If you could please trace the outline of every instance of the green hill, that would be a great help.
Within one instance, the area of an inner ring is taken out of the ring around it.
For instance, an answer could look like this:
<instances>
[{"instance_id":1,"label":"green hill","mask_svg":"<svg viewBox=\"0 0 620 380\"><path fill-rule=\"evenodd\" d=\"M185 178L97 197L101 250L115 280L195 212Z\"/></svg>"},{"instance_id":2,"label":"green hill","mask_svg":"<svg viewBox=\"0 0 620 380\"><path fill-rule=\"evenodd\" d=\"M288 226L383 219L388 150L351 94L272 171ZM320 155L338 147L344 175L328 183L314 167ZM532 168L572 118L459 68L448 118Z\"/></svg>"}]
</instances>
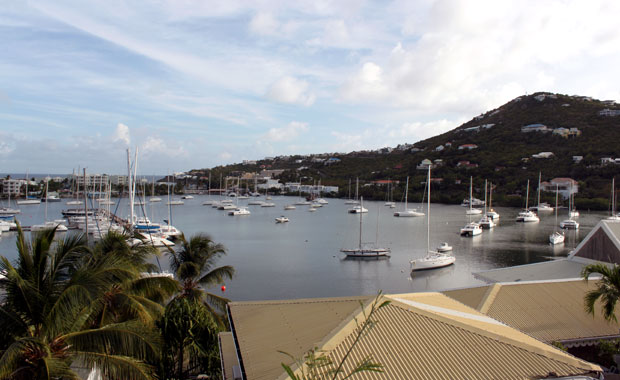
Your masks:
<instances>
[{"instance_id":1,"label":"green hill","mask_svg":"<svg viewBox=\"0 0 620 380\"><path fill-rule=\"evenodd\" d=\"M468 194L469 177L473 176L476 196L483 197L484 179L494 183L494 204L523 206L527 179L531 181L530 190L531 195L537 186L538 173L542 172L543 181L558 177L569 177L579 181L579 193L576 202L580 209L608 209L611 179L620 172L620 164L601 164L601 159L620 157L620 105L584 97L545 93L537 93L532 95L519 97L496 109L476 117L453 130L413 144L402 144L395 148L339 154L326 154L307 156L290 156L258 161L255 165L232 165L214 168L213 174L223 173L259 171L263 168L287 170L280 176L282 181L298 181L301 176L305 182L321 179L322 184L340 186L340 196L346 196L349 179L359 177L363 196L367 198L385 199L385 186L373 185L372 181L388 179L401 180L401 185L395 189L394 199L400 199L405 178L410 176L411 200L421 200L426 171L416 168L425 158L433 162L433 202L458 203ZM521 128L533 124L543 124L548 131L523 132ZM598 113L605 109L619 110L619 116L603 116ZM550 158L533 158L541 152L552 152ZM331 164L319 160L331 157L341 160ZM553 192L543 195L550 204L554 202ZM573 156L581 156L583 160L576 162ZM198 170L194 174L205 171Z\"/></svg>"}]
</instances>

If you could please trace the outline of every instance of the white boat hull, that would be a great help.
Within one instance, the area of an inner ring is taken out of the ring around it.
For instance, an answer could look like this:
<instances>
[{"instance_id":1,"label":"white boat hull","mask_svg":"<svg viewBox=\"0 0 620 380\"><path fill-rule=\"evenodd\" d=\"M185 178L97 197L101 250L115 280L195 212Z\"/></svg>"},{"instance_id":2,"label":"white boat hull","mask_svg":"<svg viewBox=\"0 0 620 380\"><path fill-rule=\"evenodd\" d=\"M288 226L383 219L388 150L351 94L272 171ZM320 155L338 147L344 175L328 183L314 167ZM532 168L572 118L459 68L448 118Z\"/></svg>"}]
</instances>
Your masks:
<instances>
[{"instance_id":1,"label":"white boat hull","mask_svg":"<svg viewBox=\"0 0 620 380\"><path fill-rule=\"evenodd\" d=\"M565 239L565 236L562 234L558 232L554 233L549 236L549 240L550 244L555 245L559 244L564 243Z\"/></svg>"},{"instance_id":2,"label":"white boat hull","mask_svg":"<svg viewBox=\"0 0 620 380\"><path fill-rule=\"evenodd\" d=\"M410 209L407 210L394 212L394 216L399 217L420 217L425 215L425 213Z\"/></svg>"},{"instance_id":3,"label":"white boat hull","mask_svg":"<svg viewBox=\"0 0 620 380\"><path fill-rule=\"evenodd\" d=\"M417 259L410 262L412 272L417 271L427 270L440 268L444 267L449 266L455 263L455 256L438 253L429 253L425 258Z\"/></svg>"}]
</instances>

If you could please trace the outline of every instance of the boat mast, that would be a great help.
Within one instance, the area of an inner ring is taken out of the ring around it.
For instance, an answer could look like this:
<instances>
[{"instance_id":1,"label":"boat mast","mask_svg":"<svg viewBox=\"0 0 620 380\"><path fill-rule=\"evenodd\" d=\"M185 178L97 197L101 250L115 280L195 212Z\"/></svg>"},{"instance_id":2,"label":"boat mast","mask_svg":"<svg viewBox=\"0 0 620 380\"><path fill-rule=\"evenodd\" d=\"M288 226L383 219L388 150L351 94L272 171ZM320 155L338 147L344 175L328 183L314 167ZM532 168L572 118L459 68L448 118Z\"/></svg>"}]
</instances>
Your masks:
<instances>
[{"instance_id":1,"label":"boat mast","mask_svg":"<svg viewBox=\"0 0 620 380\"><path fill-rule=\"evenodd\" d=\"M558 218L558 198L559 186L556 182L556 197L555 214L555 222L554 231L557 231L557 227L558 223L557 224Z\"/></svg>"},{"instance_id":2,"label":"boat mast","mask_svg":"<svg viewBox=\"0 0 620 380\"><path fill-rule=\"evenodd\" d=\"M539 172L538 190L538 196L537 194L538 202L538 206L540 206L540 194L541 178L541 172ZM539 210L538 210L539 212L541 211Z\"/></svg>"},{"instance_id":3,"label":"boat mast","mask_svg":"<svg viewBox=\"0 0 620 380\"><path fill-rule=\"evenodd\" d=\"M48 198L49 184L49 180L46 180L46 186L45 203L46 203L45 208L45 222L47 222L48 218Z\"/></svg>"},{"instance_id":4,"label":"boat mast","mask_svg":"<svg viewBox=\"0 0 620 380\"><path fill-rule=\"evenodd\" d=\"M363 197L361 197L360 200L360 224L359 243L359 248L361 251L362 247L362 222L363 216L362 218L363 212L362 213L363 207Z\"/></svg>"},{"instance_id":5,"label":"boat mast","mask_svg":"<svg viewBox=\"0 0 620 380\"><path fill-rule=\"evenodd\" d=\"M473 180L473 176L470 176L470 188L469 201L469 205L470 213L471 215L472 205L472 198Z\"/></svg>"},{"instance_id":6,"label":"boat mast","mask_svg":"<svg viewBox=\"0 0 620 380\"><path fill-rule=\"evenodd\" d=\"M487 181L485 178L485 190L484 207L484 212L485 218L487 215Z\"/></svg>"},{"instance_id":7,"label":"boat mast","mask_svg":"<svg viewBox=\"0 0 620 380\"><path fill-rule=\"evenodd\" d=\"M360 199L358 198L359 182L359 178L356 178L356 187L355 200L356 200Z\"/></svg>"},{"instance_id":8,"label":"boat mast","mask_svg":"<svg viewBox=\"0 0 620 380\"><path fill-rule=\"evenodd\" d=\"M529 210L528 206L529 194L529 178L527 181L526 198L526 205L525 209L528 210Z\"/></svg>"},{"instance_id":9,"label":"boat mast","mask_svg":"<svg viewBox=\"0 0 620 380\"><path fill-rule=\"evenodd\" d=\"M430 251L430 169L431 171L430 164L428 168L427 186L428 192L427 207L427 255ZM470 203L471 205L471 200Z\"/></svg>"},{"instance_id":10,"label":"boat mast","mask_svg":"<svg viewBox=\"0 0 620 380\"><path fill-rule=\"evenodd\" d=\"M405 211L409 210L408 209L408 184L409 178L407 175L406 182L405 200Z\"/></svg>"},{"instance_id":11,"label":"boat mast","mask_svg":"<svg viewBox=\"0 0 620 380\"><path fill-rule=\"evenodd\" d=\"M88 203L87 199L86 182L86 168L83 168L84 191L84 204L85 216L84 214L85 220L85 235L87 239L88 237L88 221L89 223L88 216Z\"/></svg>"}]
</instances>

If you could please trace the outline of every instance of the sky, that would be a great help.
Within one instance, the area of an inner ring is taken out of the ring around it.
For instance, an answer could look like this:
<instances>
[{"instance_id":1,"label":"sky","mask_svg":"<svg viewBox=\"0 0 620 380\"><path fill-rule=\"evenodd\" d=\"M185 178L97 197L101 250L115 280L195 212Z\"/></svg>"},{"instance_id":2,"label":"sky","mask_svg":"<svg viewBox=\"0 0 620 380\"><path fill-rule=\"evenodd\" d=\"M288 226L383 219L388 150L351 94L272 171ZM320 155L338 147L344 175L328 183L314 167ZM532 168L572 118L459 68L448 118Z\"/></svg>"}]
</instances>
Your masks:
<instances>
[{"instance_id":1,"label":"sky","mask_svg":"<svg viewBox=\"0 0 620 380\"><path fill-rule=\"evenodd\" d=\"M246 1L170 0L92 1L78 0L30 1L0 0L0 172L69 173L80 165L92 173L125 173L127 148L139 148L138 173L163 174L281 155L344 152L413 143L449 130L522 94L545 91L620 100L620 33L617 17L620 13L620 1L546 0L411 0L379 1L352 0Z\"/></svg>"}]
</instances>

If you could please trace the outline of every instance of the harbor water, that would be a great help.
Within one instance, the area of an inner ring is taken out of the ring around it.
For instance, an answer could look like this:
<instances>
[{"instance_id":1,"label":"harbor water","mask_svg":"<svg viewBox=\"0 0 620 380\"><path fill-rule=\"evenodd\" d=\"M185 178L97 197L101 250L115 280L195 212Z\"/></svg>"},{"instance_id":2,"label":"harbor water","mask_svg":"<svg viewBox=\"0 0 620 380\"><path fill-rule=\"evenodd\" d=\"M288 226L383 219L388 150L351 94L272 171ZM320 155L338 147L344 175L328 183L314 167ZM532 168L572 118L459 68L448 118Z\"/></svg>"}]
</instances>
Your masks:
<instances>
[{"instance_id":1,"label":"harbor water","mask_svg":"<svg viewBox=\"0 0 620 380\"><path fill-rule=\"evenodd\" d=\"M171 223L189 236L198 233L208 234L216 242L224 244L228 252L216 265L232 265L236 272L233 280L227 281L225 294L217 287L211 290L236 301L365 295L376 294L378 290L388 293L435 291L484 284L473 275L483 270L539 262L567 255L605 215L599 212L581 211L579 231L566 231L566 243L554 247L548 244L548 235L554 231L555 217L553 212L542 214L540 223L516 223L515 218L519 210L512 208L495 208L501 215L499 225L475 237L460 237L459 231L469 220L464 208L457 205L431 204L430 248L434 249L442 242L448 242L453 248L456 264L447 268L418 272L411 276L409 260L425 256L427 244L426 217L400 218L393 216L394 209L384 206L384 202L363 202L369 212L363 215L363 241L392 249L390 259L345 259L339 249L358 247L360 215L346 212L352 206L339 199L328 199L330 203L311 213L308 206L297 205L295 210L284 211L283 207L300 199L289 197L272 197L276 207L247 206L252 214L247 216L229 216L227 212L201 204L208 199L219 200L220 196L196 196L192 199L184 200L185 204L171 207ZM162 202L136 206L136 213L141 217L145 211L152 222L162 223L169 216L165 198ZM17 217L21 225L28 226L44 221L45 203L39 205L19 206L21 213ZM16 259L15 232L4 232L0 238L0 254L12 261ZM48 220L61 218L61 210L68 208L63 201L48 204ZM118 204L111 206L111 211L124 218L128 215L127 199L112 199ZM170 266L164 250L161 257L153 260L165 270ZM275 223L275 218L283 214L291 220L287 223ZM560 211L558 222L568 217L565 209ZM245 206L249 200L238 200L239 206ZM476 222L481 216L471 216Z\"/></svg>"}]
</instances>

